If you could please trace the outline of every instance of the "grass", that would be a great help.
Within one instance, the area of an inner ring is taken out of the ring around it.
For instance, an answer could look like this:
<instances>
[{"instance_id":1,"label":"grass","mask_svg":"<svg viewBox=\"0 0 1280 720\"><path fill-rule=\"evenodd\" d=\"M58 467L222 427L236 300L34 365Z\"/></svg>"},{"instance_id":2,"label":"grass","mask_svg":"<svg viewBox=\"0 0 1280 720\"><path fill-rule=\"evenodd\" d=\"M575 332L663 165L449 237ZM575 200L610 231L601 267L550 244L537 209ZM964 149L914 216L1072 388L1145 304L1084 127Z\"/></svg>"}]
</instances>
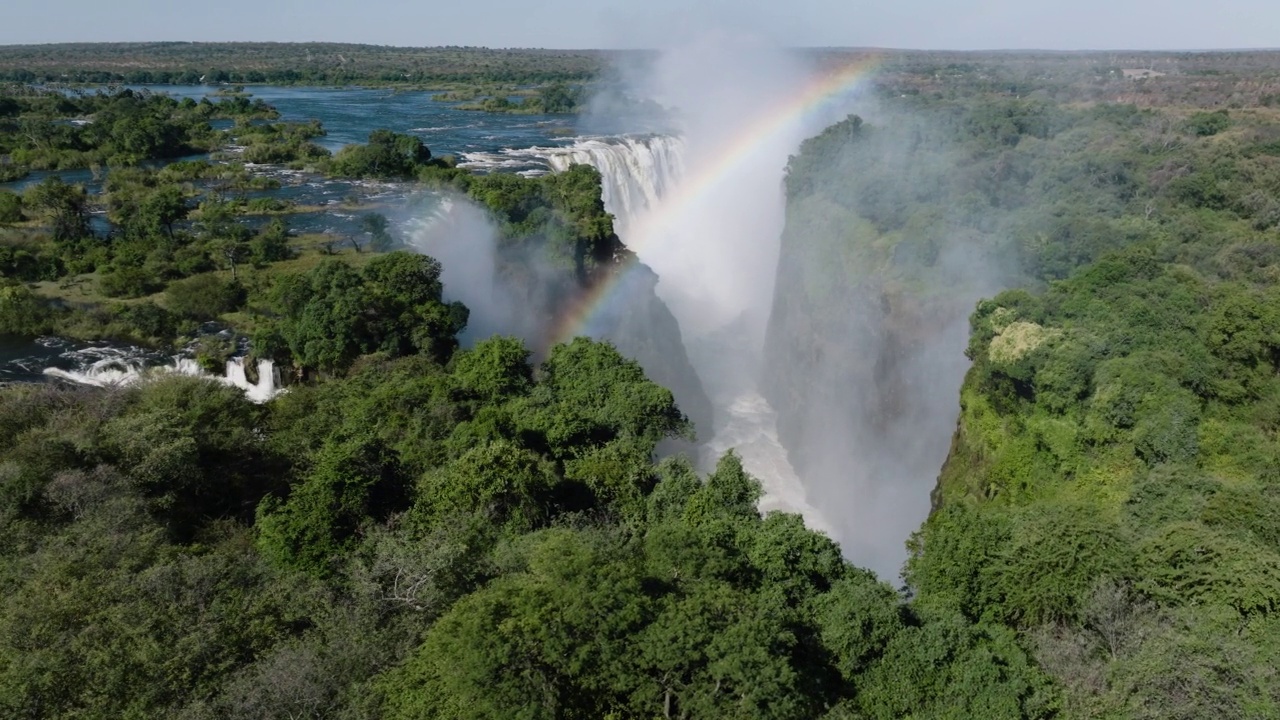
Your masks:
<instances>
[{"instance_id":1,"label":"grass","mask_svg":"<svg viewBox=\"0 0 1280 720\"><path fill-rule=\"evenodd\" d=\"M360 268L376 254L368 250L356 252L345 239L331 235L317 233L300 235L290 244L296 254L293 258L264 265L257 268L247 265L239 266L236 274L247 284L268 281L281 275L307 272L329 258L336 258ZM50 281L29 284L40 295L72 305L81 306L116 302L130 304L152 301L164 306L164 291L137 298L113 298L102 295L98 288L98 272L93 272ZM229 280L233 274L228 268L207 273ZM332 253L325 250L327 245L333 245Z\"/></svg>"}]
</instances>

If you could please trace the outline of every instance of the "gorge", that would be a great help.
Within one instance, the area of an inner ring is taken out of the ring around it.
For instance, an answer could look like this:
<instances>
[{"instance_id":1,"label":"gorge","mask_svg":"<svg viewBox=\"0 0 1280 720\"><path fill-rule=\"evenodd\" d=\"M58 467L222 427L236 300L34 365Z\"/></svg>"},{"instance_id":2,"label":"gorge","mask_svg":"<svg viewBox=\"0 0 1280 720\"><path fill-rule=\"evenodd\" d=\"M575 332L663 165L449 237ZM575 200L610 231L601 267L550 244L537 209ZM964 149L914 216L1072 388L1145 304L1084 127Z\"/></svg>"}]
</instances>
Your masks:
<instances>
[{"instance_id":1,"label":"gorge","mask_svg":"<svg viewBox=\"0 0 1280 720\"><path fill-rule=\"evenodd\" d=\"M616 232L641 263L625 271L573 332L609 340L669 389L698 428L698 448L689 448L707 471L726 450L735 449L767 489L760 509L793 511L838 540L852 561L895 579L905 556L903 543L927 513L929 491L942 463L955 415L953 399L963 371L963 310L991 287L972 288L945 319L923 323L919 315L890 319L882 314L887 301L853 281L832 279L876 276L877 266L816 267L820 244L845 242L830 235L813 198L786 194L787 158L799 149L801 138L855 107L859 74L819 98L830 103L804 104L783 117L760 97L796 95L790 88L813 86L809 70L773 55L746 61L751 49L730 45L692 50L705 68L694 76L675 71L691 61L677 56L641 90L680 106L671 132L569 137L550 144L536 143L526 120L483 120L432 106L428 128L408 107L422 96L396 96L391 117L461 150L461 166L478 172L560 173L579 163L599 170L604 208L614 215ZM500 332L521 337L538 349L556 338L554 288L567 282L533 255L499 259L498 230L481 209L465 199L401 189L390 183L364 189L374 201L402 208L387 214L411 247L443 261L445 294L469 306L468 343ZM365 120L350 112L370 93L267 88L258 93L280 104L286 117L323 119L334 138L354 137ZM136 377L143 364L173 362L133 348L102 347L118 361L83 364L68 354L52 374L92 383ZM287 174L283 197L331 204L360 185ZM805 306L808 288L835 282L836 292ZM198 88L177 88L178 95L197 96ZM340 212L326 222L354 223ZM197 373L193 361L175 364ZM588 115L581 123L602 124Z\"/></svg>"}]
</instances>

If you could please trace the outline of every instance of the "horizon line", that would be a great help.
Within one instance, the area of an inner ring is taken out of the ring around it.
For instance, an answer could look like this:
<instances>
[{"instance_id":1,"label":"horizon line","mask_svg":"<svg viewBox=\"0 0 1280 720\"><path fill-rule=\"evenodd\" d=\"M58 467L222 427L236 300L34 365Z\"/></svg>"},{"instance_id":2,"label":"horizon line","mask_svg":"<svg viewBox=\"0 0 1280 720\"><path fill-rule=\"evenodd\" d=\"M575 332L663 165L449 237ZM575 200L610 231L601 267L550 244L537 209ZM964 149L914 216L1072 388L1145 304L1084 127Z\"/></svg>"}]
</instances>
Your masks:
<instances>
[{"instance_id":1,"label":"horizon line","mask_svg":"<svg viewBox=\"0 0 1280 720\"><path fill-rule=\"evenodd\" d=\"M662 48L646 47L575 47L503 46L469 45L402 45L330 40L300 40L278 41L254 40L176 40L120 40L92 41L74 40L0 44L0 50L27 48L48 48L60 46L163 45L278 45L285 46L330 45L407 50L441 50L448 49L469 50L604 53L617 52L661 52ZM806 51L831 51L897 53L1016 54L1077 54L1120 53L1150 54L1167 53L1201 54L1216 53L1263 53L1280 52L1280 46L1266 47L1138 48L1046 48L1040 47L946 48L839 45L791 45L780 47L785 50Z\"/></svg>"}]
</instances>

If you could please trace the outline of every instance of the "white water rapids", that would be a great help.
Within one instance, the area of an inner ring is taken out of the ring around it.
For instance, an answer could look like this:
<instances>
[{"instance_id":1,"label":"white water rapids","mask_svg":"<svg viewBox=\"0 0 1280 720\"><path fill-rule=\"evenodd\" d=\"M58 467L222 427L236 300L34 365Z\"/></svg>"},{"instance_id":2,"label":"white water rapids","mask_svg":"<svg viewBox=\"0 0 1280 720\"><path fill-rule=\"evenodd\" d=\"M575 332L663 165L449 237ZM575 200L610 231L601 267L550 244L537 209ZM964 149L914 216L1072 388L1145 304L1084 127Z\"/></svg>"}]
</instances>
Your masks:
<instances>
[{"instance_id":1,"label":"white water rapids","mask_svg":"<svg viewBox=\"0 0 1280 720\"><path fill-rule=\"evenodd\" d=\"M178 356L169 365L149 366L142 361L110 348L95 348L96 353L103 356L80 369L69 370L53 367L43 370L45 375L78 384L100 387L116 387L132 385L148 377L159 376L167 374L209 378L242 390L252 402L263 403L281 393L278 373L271 360L260 360L257 364L258 382L249 382L243 358L233 358L227 361L225 375L220 376L206 372L195 360Z\"/></svg>"}]
</instances>

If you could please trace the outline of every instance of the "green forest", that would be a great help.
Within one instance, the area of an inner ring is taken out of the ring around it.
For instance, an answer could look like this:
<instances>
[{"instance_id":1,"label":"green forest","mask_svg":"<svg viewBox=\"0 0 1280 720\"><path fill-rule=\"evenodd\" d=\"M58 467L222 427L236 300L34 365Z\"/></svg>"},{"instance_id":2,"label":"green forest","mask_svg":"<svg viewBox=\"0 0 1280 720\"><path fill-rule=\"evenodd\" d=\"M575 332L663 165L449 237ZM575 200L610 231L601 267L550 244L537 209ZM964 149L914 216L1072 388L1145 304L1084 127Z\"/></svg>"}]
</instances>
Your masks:
<instances>
[{"instance_id":1,"label":"green forest","mask_svg":"<svg viewBox=\"0 0 1280 720\"><path fill-rule=\"evenodd\" d=\"M244 163L282 164L323 177L392 180L465 195L488 211L497 225L504 279L545 314L574 302L632 260L603 205L599 173L586 165L539 178L466 172L415 137L382 129L333 155L315 144L320 124L280 122L277 111L236 91L202 103L129 90L67 95L15 84L0 91L0 174L87 169L103 179L100 194L50 176L18 193L0 189L0 334L125 339L168 350L187 346L205 321L221 322L288 373L289 391L262 405L211 379L160 376L131 387L0 386L0 715L15 718L416 718L499 719L1280 718L1280 142L1280 93L1259 54L1198 57L1154 81L1125 79L1092 57L906 55L877 78L878 111L847 118L805 142L786 169L788 224L779 284L815 332L868 296L903 337L957 313L969 316L968 370L953 443L900 582L851 565L834 542L791 514L757 512L761 487L730 451L708 475L659 446L701 433L672 395L611 343L580 338L545 350L499 335L462 347L469 309L444 297L440 261L404 250L377 208L358 207L364 236L348 241L293 232L290 205L250 194L271 184ZM525 70L549 81L579 82L590 75L549 50ZM811 334L775 339L774 361L804 372ZM971 285L976 266L1008 290L960 308L952 293ZM549 294L535 294L526 261L537 253L555 273ZM217 369L234 348L202 339L196 358ZM501 51L440 50L440 58L502 60ZM0 72L37 57L0 48Z\"/></svg>"},{"instance_id":2,"label":"green forest","mask_svg":"<svg viewBox=\"0 0 1280 720\"><path fill-rule=\"evenodd\" d=\"M582 50L494 49L475 47L404 48L336 43L217 43L155 42L151 43L82 43L39 45L0 46L0 79L24 83L151 84L240 84L308 85L389 84L445 87L452 84L580 82L594 78L604 70L609 59L629 53Z\"/></svg>"},{"instance_id":3,"label":"green forest","mask_svg":"<svg viewBox=\"0 0 1280 720\"><path fill-rule=\"evenodd\" d=\"M8 250L27 277L7 274L0 316L8 333L61 332L179 344L199 321L220 317L251 335L253 354L287 364L301 381L265 406L208 379L172 377L114 390L21 385L1 389L5 602L0 610L0 700L11 717L533 717L894 716L908 709L942 713L958 704L984 714L1038 714L1052 702L1051 686L1007 631L971 623L956 611L918 613L889 586L844 561L832 540L806 529L798 516L757 514L760 487L731 453L704 479L681 457L655 462L659 441L692 438L696 430L669 393L608 344L578 338L535 363L522 342L499 336L460 350L468 310L443 298L438 261L394 250L385 222L369 221L369 248L338 253L299 244L281 218L250 234L233 205L190 181L200 173L237 172L235 166L180 162L159 169L130 165L106 136L80 151L114 158L101 199L57 180L45 180L10 200L18 222ZM439 160L418 139L379 130L365 143L313 161L316 171L339 176L410 179L466 193L494 213L506 245L541 247L563 272L562 293L579 292L627 257L600 199L600 175L585 165L545 178L469 174ZM89 231L84 212L89 202L106 203L119 230L107 240ZM168 120L182 115L166 101L124 97L99 103L129 102ZM929 682L904 695L903 673L923 673ZM85 297L68 302L61 286L71 276ZM956 681L977 672L980 691ZM268 122L266 136L295 136Z\"/></svg>"},{"instance_id":4,"label":"green forest","mask_svg":"<svg viewBox=\"0 0 1280 720\"><path fill-rule=\"evenodd\" d=\"M922 331L972 311L967 356L972 362L959 397L960 419L924 525L912 538L904 578L913 609L957 613L969 622L1013 632L1034 666L1052 680L1055 716L1099 718L1277 717L1280 713L1280 543L1280 161L1280 112L1237 91L1271 92L1239 75L1198 89L1238 100L1189 108L1177 102L1192 80L1171 81L1145 104L1078 103L1074 91L1049 83L1023 98L929 88L886 96L876 116L849 118L807 141L788 169L788 214L778 308L808 331L783 329L770 337L781 388L810 372L811 347L835 332L859 333L848 318L851 303L872 307L857 320L885 328L887 353L917 344ZM854 347L837 377L855 378L874 365L889 409L906 382L880 357ZM992 281L1011 289L964 308L953 299ZM783 429L794 435L819 430L797 424Z\"/></svg>"}]
</instances>

